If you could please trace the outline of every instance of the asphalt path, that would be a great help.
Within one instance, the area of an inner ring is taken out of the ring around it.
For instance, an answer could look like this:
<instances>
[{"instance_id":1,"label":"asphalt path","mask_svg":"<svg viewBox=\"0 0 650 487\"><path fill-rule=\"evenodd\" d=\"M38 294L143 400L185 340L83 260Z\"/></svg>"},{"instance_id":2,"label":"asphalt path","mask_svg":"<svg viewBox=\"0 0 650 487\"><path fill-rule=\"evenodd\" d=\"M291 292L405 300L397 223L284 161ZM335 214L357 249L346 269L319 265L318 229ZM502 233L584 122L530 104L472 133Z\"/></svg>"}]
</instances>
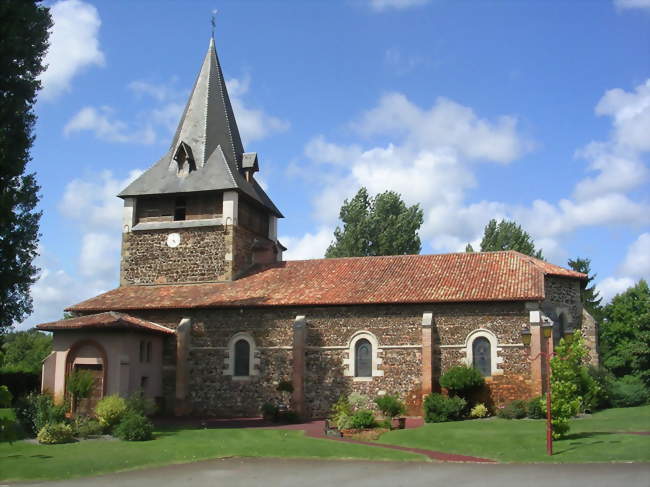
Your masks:
<instances>
[{"instance_id":1,"label":"asphalt path","mask_svg":"<svg viewBox=\"0 0 650 487\"><path fill-rule=\"evenodd\" d=\"M400 462L327 461L271 459L230 458L119 473L96 477L54 482L15 484L23 486L162 487L181 487L200 486L221 487L257 486L308 487L312 486L359 487L411 487L415 486L440 487L537 487L650 487L650 463L586 464L468 464Z\"/></svg>"}]
</instances>

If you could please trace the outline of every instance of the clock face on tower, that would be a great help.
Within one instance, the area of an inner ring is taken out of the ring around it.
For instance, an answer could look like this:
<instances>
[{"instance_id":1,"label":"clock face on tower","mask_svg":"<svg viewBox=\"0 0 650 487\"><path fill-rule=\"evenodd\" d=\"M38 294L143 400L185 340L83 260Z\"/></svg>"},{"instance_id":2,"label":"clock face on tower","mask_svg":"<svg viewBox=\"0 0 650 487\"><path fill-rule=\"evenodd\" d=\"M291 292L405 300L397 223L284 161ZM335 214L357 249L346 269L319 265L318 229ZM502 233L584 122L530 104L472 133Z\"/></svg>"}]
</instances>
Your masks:
<instances>
[{"instance_id":1,"label":"clock face on tower","mask_svg":"<svg viewBox=\"0 0 650 487\"><path fill-rule=\"evenodd\" d=\"M172 248L173 248L177 247L180 243L181 239L180 234L176 233L172 233L168 235L167 240L167 245Z\"/></svg>"}]
</instances>

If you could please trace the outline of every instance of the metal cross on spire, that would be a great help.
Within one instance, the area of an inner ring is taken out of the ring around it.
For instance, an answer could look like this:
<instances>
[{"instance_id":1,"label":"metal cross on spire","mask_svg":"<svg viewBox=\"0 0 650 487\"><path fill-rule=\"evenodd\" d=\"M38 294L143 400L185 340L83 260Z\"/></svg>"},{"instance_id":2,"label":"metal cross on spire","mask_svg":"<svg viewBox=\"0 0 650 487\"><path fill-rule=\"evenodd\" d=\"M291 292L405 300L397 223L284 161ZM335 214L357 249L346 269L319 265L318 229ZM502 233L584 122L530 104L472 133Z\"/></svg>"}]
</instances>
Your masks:
<instances>
[{"instance_id":1,"label":"metal cross on spire","mask_svg":"<svg viewBox=\"0 0 650 487\"><path fill-rule=\"evenodd\" d=\"M211 24L212 28L211 32L212 34L212 38L214 38L214 34L216 25L216 15L218 12L218 10L217 9L213 9L211 13Z\"/></svg>"}]
</instances>

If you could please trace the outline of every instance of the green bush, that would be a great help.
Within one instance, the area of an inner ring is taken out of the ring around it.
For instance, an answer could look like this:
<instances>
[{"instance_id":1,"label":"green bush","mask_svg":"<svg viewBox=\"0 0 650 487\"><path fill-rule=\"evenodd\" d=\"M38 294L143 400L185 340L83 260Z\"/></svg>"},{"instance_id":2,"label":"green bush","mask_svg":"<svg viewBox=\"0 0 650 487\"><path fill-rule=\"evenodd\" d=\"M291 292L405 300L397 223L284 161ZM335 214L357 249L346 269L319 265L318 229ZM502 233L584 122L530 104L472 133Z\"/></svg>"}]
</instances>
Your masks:
<instances>
[{"instance_id":1,"label":"green bush","mask_svg":"<svg viewBox=\"0 0 650 487\"><path fill-rule=\"evenodd\" d=\"M425 417L425 422L444 422L458 420L462 418L464 409L467 403L463 398L455 396L449 397L436 393L432 393L427 396L424 403Z\"/></svg>"},{"instance_id":2,"label":"green bush","mask_svg":"<svg viewBox=\"0 0 650 487\"><path fill-rule=\"evenodd\" d=\"M542 403L543 400L542 396L537 396L539 397L532 398L527 402L526 406L527 414L528 418L533 419L540 419L545 418L545 413L544 406Z\"/></svg>"},{"instance_id":3,"label":"green bush","mask_svg":"<svg viewBox=\"0 0 650 487\"><path fill-rule=\"evenodd\" d=\"M151 440L153 436L153 426L150 420L143 415L132 412L128 412L122 416L121 420L114 430L114 435L119 438L126 441L144 441Z\"/></svg>"},{"instance_id":4,"label":"green bush","mask_svg":"<svg viewBox=\"0 0 650 487\"><path fill-rule=\"evenodd\" d=\"M268 421L277 421L278 416L279 414L279 410L278 406L274 404L269 402L264 402L261 407L261 411L264 419Z\"/></svg>"},{"instance_id":5,"label":"green bush","mask_svg":"<svg viewBox=\"0 0 650 487\"><path fill-rule=\"evenodd\" d=\"M332 407L330 419L331 423L335 425L339 430L351 428L352 414L352 407L347 397L342 394L337 401Z\"/></svg>"},{"instance_id":6,"label":"green bush","mask_svg":"<svg viewBox=\"0 0 650 487\"><path fill-rule=\"evenodd\" d=\"M69 443L74 441L74 433L72 427L64 423L53 423L51 424L47 424L40 429L37 436L38 442L42 444L56 444Z\"/></svg>"},{"instance_id":7,"label":"green bush","mask_svg":"<svg viewBox=\"0 0 650 487\"><path fill-rule=\"evenodd\" d=\"M66 404L60 405L54 405L51 395L31 393L25 397L16 401L14 409L17 421L27 436L34 437L45 425L49 424L60 423L64 421L67 408Z\"/></svg>"},{"instance_id":8,"label":"green bush","mask_svg":"<svg viewBox=\"0 0 650 487\"><path fill-rule=\"evenodd\" d=\"M497 411L497 416L503 419L520 419L525 418L527 414L526 401L522 400L514 400L509 403L503 407L500 407Z\"/></svg>"},{"instance_id":9,"label":"green bush","mask_svg":"<svg viewBox=\"0 0 650 487\"><path fill-rule=\"evenodd\" d=\"M612 406L611 393L611 386L615 379L614 375L604 367L597 367L591 366L587 369L589 374L599 388L592 401L592 407L596 410L608 408Z\"/></svg>"},{"instance_id":10,"label":"green bush","mask_svg":"<svg viewBox=\"0 0 650 487\"><path fill-rule=\"evenodd\" d=\"M440 385L448 390L450 396L458 396L467 400L470 394L483 386L485 381L480 372L476 368L461 365L452 367L443 374L440 378Z\"/></svg>"},{"instance_id":11,"label":"green bush","mask_svg":"<svg viewBox=\"0 0 650 487\"><path fill-rule=\"evenodd\" d=\"M134 392L126 399L126 406L129 411L145 416L153 416L156 412L156 405L154 401L146 396L142 390Z\"/></svg>"},{"instance_id":12,"label":"green bush","mask_svg":"<svg viewBox=\"0 0 650 487\"><path fill-rule=\"evenodd\" d=\"M370 428L374 427L376 423L373 412L367 409L362 409L357 411L352 415L351 422L351 427L354 429L359 429Z\"/></svg>"},{"instance_id":13,"label":"green bush","mask_svg":"<svg viewBox=\"0 0 650 487\"><path fill-rule=\"evenodd\" d=\"M377 421L376 426L377 424L377 427L391 430L392 428L392 423L391 419L382 419L384 420Z\"/></svg>"},{"instance_id":14,"label":"green bush","mask_svg":"<svg viewBox=\"0 0 650 487\"><path fill-rule=\"evenodd\" d=\"M386 418L393 418L405 414L405 407L404 403L400 400L398 396L394 395L386 394L387 395L380 396L375 399L375 403L376 403L379 409Z\"/></svg>"},{"instance_id":15,"label":"green bush","mask_svg":"<svg viewBox=\"0 0 650 487\"><path fill-rule=\"evenodd\" d=\"M82 399L87 398L91 393L94 382L94 377L91 371L83 369L77 369L70 374L67 379L67 389L73 400L73 413L78 406L78 402Z\"/></svg>"},{"instance_id":16,"label":"green bush","mask_svg":"<svg viewBox=\"0 0 650 487\"><path fill-rule=\"evenodd\" d=\"M278 416L278 421L291 424L296 424L301 422L301 418L296 411L289 410L287 411L281 411Z\"/></svg>"},{"instance_id":17,"label":"green bush","mask_svg":"<svg viewBox=\"0 0 650 487\"><path fill-rule=\"evenodd\" d=\"M116 395L111 395L103 398L98 402L95 408L95 413L100 423L106 430L111 431L122 419L128 411L126 401L122 398Z\"/></svg>"},{"instance_id":18,"label":"green bush","mask_svg":"<svg viewBox=\"0 0 650 487\"><path fill-rule=\"evenodd\" d=\"M369 399L366 395L356 392L352 392L348 397L348 401L353 411L366 408L369 406Z\"/></svg>"},{"instance_id":19,"label":"green bush","mask_svg":"<svg viewBox=\"0 0 650 487\"><path fill-rule=\"evenodd\" d=\"M483 418L488 416L489 412L487 407L483 404L478 404L472 408L470 412L470 417L475 418Z\"/></svg>"},{"instance_id":20,"label":"green bush","mask_svg":"<svg viewBox=\"0 0 650 487\"><path fill-rule=\"evenodd\" d=\"M636 376L631 375L627 375L611 382L610 389L611 400L614 407L629 407L642 405L648 403L650 396L650 392L641 379Z\"/></svg>"},{"instance_id":21,"label":"green bush","mask_svg":"<svg viewBox=\"0 0 650 487\"><path fill-rule=\"evenodd\" d=\"M74 421L72 425L75 437L86 438L103 434L103 428L101 424L96 420L92 418L85 416L77 416Z\"/></svg>"}]
</instances>

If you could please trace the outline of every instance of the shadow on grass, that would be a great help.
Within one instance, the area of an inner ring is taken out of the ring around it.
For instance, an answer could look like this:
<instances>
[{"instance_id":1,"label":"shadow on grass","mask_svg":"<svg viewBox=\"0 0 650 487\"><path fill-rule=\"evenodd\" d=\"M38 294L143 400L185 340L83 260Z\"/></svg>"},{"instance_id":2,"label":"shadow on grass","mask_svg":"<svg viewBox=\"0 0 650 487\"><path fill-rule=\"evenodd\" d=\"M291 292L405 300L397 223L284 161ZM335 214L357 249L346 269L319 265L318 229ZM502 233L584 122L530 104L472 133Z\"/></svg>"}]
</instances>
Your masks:
<instances>
[{"instance_id":1,"label":"shadow on grass","mask_svg":"<svg viewBox=\"0 0 650 487\"><path fill-rule=\"evenodd\" d=\"M561 440L555 440L554 443L556 450L555 454L561 454L578 450L585 447L601 444L608 444L612 445L621 443L621 440L607 440L606 437L617 433L612 432L585 432L583 433L576 433L568 435ZM596 441L587 441L592 439Z\"/></svg>"}]
</instances>

